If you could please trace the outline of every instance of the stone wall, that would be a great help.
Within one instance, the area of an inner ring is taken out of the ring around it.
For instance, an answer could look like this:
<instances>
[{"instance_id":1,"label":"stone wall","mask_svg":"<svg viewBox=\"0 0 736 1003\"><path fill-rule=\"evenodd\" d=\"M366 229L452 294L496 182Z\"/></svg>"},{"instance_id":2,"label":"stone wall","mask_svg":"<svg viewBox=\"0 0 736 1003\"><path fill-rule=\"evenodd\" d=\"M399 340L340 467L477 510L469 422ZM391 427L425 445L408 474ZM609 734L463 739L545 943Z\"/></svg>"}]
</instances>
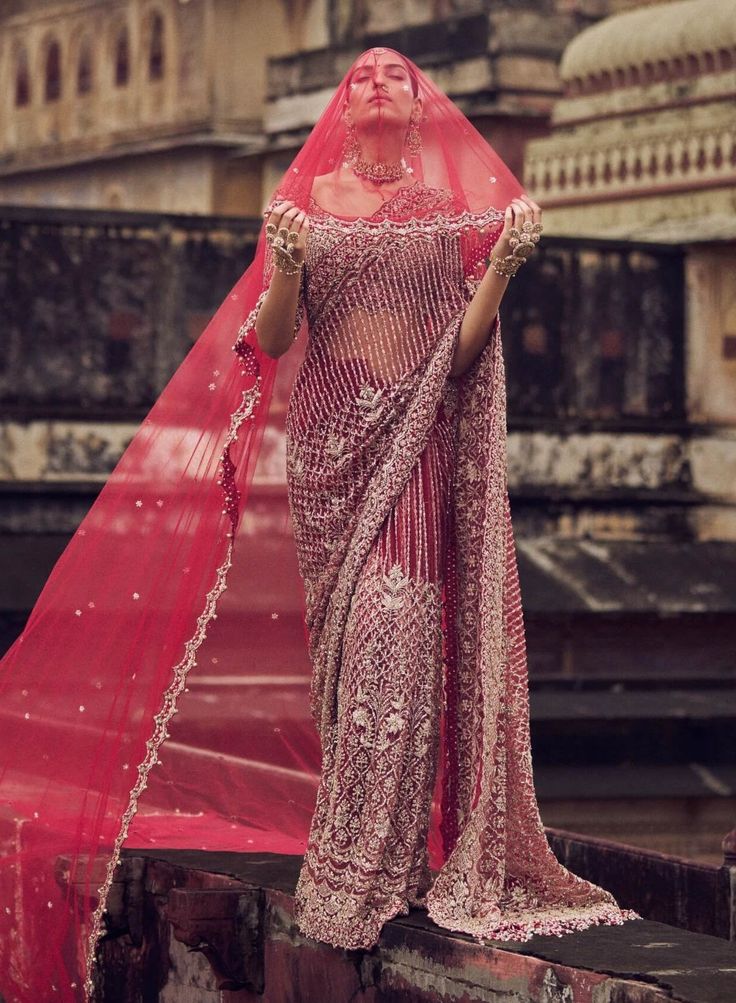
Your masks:
<instances>
[{"instance_id":1,"label":"stone wall","mask_svg":"<svg viewBox=\"0 0 736 1003\"><path fill-rule=\"evenodd\" d=\"M733 488L727 476L733 450L701 407L697 428L689 424L686 392L683 255L672 247L551 237L510 286L501 308L508 384L509 480L516 497L544 503L535 518L545 531L640 538L671 533L674 516L680 535L700 536L698 517L733 508ZM18 208L6 211L2 226L5 258L0 280L4 333L0 350L0 401L3 411L0 483L5 489L4 527L20 529L11 499L20 499L31 484L38 503L38 488L101 484L170 376L251 257L259 221L59 210L54 212Z\"/></svg>"},{"instance_id":2,"label":"stone wall","mask_svg":"<svg viewBox=\"0 0 736 1003\"><path fill-rule=\"evenodd\" d=\"M722 391L709 382L708 313L687 296L684 255L673 247L550 236L511 283L500 308L508 391L508 473L534 674L593 673L669 676L673 671L722 675L732 671L733 542L736 536L736 438L721 421ZM163 387L250 260L260 220L91 211L6 208L1 223L0 296L2 323L0 345L0 651L16 637L48 573ZM262 523L281 535L287 522L283 438L274 427L263 440L263 480L253 484ZM704 292L710 310L730 309ZM704 347L698 355L688 352L686 338ZM288 354L280 365L295 365Z\"/></svg>"}]
</instances>

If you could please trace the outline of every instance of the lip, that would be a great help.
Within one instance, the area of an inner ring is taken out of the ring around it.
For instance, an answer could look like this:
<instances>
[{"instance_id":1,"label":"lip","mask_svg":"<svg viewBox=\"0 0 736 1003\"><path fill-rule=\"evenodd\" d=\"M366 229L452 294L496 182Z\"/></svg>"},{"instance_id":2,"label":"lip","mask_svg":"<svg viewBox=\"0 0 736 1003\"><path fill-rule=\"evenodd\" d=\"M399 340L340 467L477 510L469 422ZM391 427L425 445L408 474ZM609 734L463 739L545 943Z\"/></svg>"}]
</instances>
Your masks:
<instances>
[{"instance_id":1,"label":"lip","mask_svg":"<svg viewBox=\"0 0 736 1003\"><path fill-rule=\"evenodd\" d=\"M380 94L375 94L370 100L369 98L369 103L381 102L382 101L390 102L391 99L388 96Z\"/></svg>"}]
</instances>

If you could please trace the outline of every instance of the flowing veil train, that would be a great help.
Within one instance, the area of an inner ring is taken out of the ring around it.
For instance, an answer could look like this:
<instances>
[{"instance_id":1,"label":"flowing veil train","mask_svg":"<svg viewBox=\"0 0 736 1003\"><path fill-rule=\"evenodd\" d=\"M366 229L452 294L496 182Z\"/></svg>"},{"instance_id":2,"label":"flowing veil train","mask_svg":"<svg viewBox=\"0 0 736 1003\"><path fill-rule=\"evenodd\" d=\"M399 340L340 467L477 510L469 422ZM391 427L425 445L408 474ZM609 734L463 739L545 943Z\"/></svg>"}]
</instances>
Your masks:
<instances>
[{"instance_id":1,"label":"flowing veil train","mask_svg":"<svg viewBox=\"0 0 736 1003\"><path fill-rule=\"evenodd\" d=\"M7 1003L83 1000L93 989L95 947L104 927L105 904L122 845L304 853L320 770L320 723L310 707L310 665L304 597L284 494L283 432L286 406L309 340L309 308L300 312L296 345L278 362L261 351L253 326L270 278L263 233L252 263L232 288L149 412L49 576L24 629L0 663L0 761L3 849L0 865L0 991ZM450 714L430 843L432 863L442 870L433 894L435 912L451 927L483 936L503 926L502 891L564 929L623 917L610 896L560 867L547 846L533 795L524 637L506 485L505 394L499 323L488 347L458 384L461 414L459 483L461 605L456 645L450 644ZM421 147L406 163L414 181L446 194L444 208L423 209L402 198L388 203L373 236L412 231L420 242L440 239L460 264L468 301L480 280L509 201L524 190L494 150L428 76L406 59L422 104ZM343 111L356 65L372 58L368 52L351 66L277 187L278 195L308 210L315 180L339 169L347 137ZM217 724L218 705L204 704L196 678L239 696L237 729ZM350 198L336 188L327 211L347 224L352 218ZM64 881L58 881L59 860L65 860Z\"/></svg>"}]
</instances>

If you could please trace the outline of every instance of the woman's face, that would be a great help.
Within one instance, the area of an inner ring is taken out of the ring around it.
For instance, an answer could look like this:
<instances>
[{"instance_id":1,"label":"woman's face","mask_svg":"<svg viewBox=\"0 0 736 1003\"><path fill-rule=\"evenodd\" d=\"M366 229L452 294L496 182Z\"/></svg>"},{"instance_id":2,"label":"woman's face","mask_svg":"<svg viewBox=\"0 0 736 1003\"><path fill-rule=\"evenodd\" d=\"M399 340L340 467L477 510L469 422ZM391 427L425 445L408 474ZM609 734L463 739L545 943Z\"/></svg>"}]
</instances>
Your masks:
<instances>
[{"instance_id":1,"label":"woman's face","mask_svg":"<svg viewBox=\"0 0 736 1003\"><path fill-rule=\"evenodd\" d=\"M407 67L396 54L386 51L378 54L368 53L354 70L348 86L347 120L360 129L370 130L371 126L383 126L406 129L413 113L417 114L421 108L421 99L413 96L412 81Z\"/></svg>"}]
</instances>

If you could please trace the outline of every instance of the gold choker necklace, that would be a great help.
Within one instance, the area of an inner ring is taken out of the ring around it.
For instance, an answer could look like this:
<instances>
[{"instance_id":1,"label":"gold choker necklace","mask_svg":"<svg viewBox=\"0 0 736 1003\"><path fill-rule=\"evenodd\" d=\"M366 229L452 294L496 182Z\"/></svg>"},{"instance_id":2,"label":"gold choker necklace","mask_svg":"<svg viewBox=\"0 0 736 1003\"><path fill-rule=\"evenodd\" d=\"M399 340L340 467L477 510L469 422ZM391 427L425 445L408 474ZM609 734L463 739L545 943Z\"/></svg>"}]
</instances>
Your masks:
<instances>
[{"instance_id":1,"label":"gold choker necklace","mask_svg":"<svg viewBox=\"0 0 736 1003\"><path fill-rule=\"evenodd\" d=\"M370 162L358 157L352 165L352 169L355 174L362 176L377 184L381 184L399 180L403 177L405 170L403 160L395 163L374 162Z\"/></svg>"}]
</instances>

